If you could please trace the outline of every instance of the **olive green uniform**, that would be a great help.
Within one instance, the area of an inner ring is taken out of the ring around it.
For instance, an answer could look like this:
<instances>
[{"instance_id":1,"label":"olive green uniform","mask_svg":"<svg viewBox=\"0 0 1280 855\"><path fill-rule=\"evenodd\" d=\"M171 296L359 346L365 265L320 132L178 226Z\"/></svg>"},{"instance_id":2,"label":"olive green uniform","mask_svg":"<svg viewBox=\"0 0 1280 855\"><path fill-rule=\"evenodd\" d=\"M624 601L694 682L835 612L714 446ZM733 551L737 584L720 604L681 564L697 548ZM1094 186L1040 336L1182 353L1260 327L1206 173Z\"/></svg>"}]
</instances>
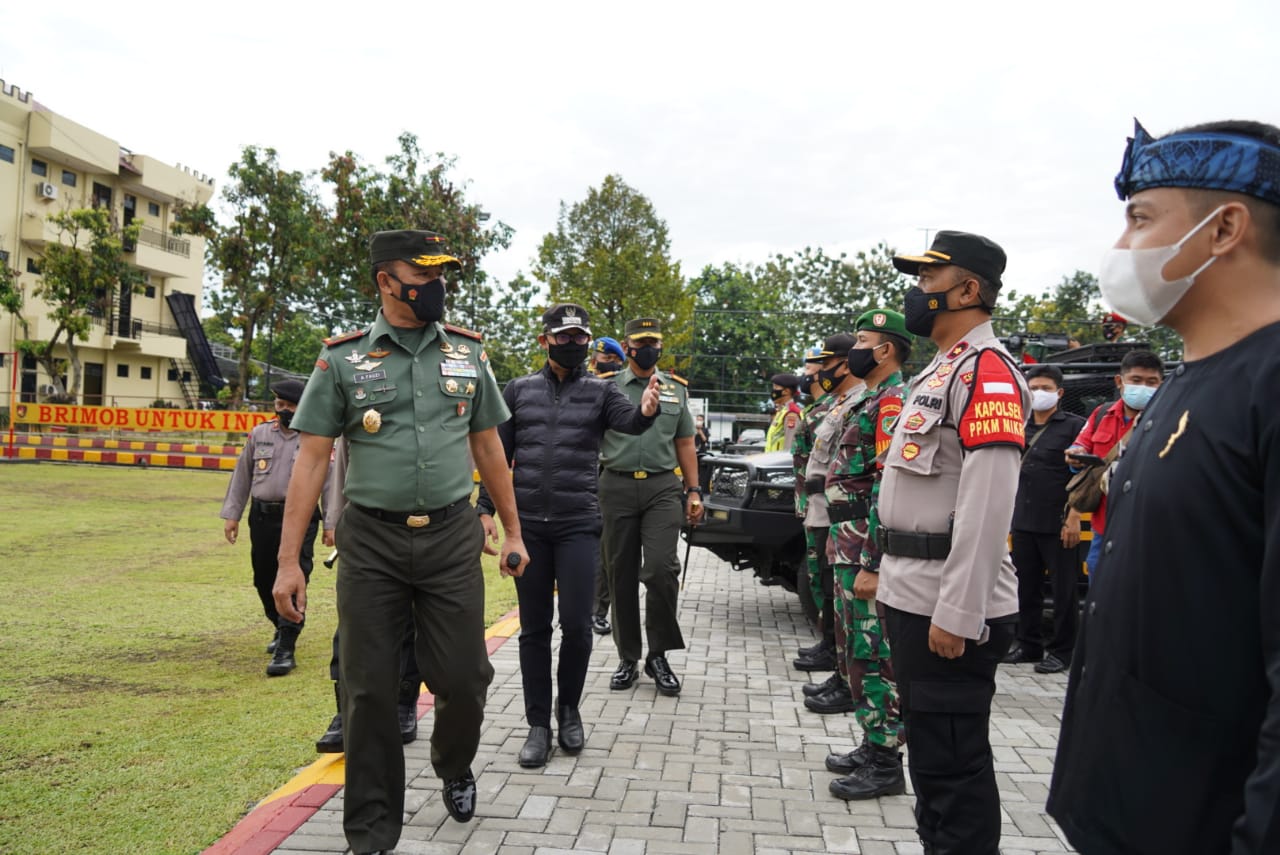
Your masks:
<instances>
[{"instance_id":1,"label":"olive green uniform","mask_svg":"<svg viewBox=\"0 0 1280 855\"><path fill-rule=\"evenodd\" d=\"M490 429L510 417L476 334L437 323L414 329L393 328L381 313L369 329L326 341L292 423L297 430L323 436L346 436L350 453L344 493L349 504L338 523L335 537L342 556L337 577L337 605L341 632L339 656L346 752L345 832L355 850L387 848L398 840L404 805L404 758L397 718L398 665L405 603L411 603L416 627L416 658L428 687L435 697L432 765L445 781L465 774L477 750L487 690L493 676L484 641L484 585L480 563L484 532L469 500L473 483L467 435Z\"/></svg>"},{"instance_id":2,"label":"olive green uniform","mask_svg":"<svg viewBox=\"0 0 1280 855\"><path fill-rule=\"evenodd\" d=\"M677 616L680 564L677 552L679 533L684 517L681 480L674 472L678 465L674 439L694 436L694 425L683 383L659 371L659 412L653 426L643 434L629 435L607 430L601 445L602 472L599 489L603 520L602 546L612 599L613 637L621 659L635 662L641 659L639 583L645 583L645 629L650 657L685 647ZM615 375L615 382L637 407L650 379L636 376L628 366Z\"/></svg>"}]
</instances>

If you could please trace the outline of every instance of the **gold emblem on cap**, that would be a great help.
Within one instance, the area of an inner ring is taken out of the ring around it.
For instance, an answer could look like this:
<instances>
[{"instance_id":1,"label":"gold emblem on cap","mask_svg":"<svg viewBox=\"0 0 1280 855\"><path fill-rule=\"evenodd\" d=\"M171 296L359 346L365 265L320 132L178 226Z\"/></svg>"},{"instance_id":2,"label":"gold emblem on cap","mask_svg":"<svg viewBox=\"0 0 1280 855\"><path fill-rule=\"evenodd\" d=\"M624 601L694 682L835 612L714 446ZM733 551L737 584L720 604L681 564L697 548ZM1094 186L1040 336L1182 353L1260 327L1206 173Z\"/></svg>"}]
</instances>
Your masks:
<instances>
[{"instance_id":1,"label":"gold emblem on cap","mask_svg":"<svg viewBox=\"0 0 1280 855\"><path fill-rule=\"evenodd\" d=\"M365 431L372 434L378 432L382 425L382 416L377 410L371 409L366 411L362 419L362 423Z\"/></svg>"},{"instance_id":2,"label":"gold emblem on cap","mask_svg":"<svg viewBox=\"0 0 1280 855\"><path fill-rule=\"evenodd\" d=\"M458 389L458 383L453 379L451 378L446 381L445 386L445 390L450 393L456 393Z\"/></svg>"}]
</instances>

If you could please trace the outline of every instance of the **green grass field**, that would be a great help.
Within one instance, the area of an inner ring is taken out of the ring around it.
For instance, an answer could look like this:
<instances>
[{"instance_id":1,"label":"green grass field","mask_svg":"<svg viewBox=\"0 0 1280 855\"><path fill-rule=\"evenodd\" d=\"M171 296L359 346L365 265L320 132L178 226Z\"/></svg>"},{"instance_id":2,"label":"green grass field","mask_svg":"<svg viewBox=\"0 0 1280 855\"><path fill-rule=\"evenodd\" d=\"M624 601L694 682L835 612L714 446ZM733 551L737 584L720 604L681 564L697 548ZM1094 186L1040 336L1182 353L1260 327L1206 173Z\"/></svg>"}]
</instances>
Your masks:
<instances>
[{"instance_id":1,"label":"green grass field","mask_svg":"<svg viewBox=\"0 0 1280 855\"><path fill-rule=\"evenodd\" d=\"M308 623L298 645L298 670L283 678L264 677L271 631L252 586L246 521L237 546L226 544L218 514L229 475L207 472L134 469L45 463L0 465L0 590L5 600L0 619L0 852L187 853L199 851L228 831L251 807L316 758L313 743L334 713L328 665L335 622L334 573L317 562L308 593ZM487 617L490 623L515 607L514 584L498 575L495 560L486 555ZM317 560L330 551L318 545Z\"/></svg>"}]
</instances>

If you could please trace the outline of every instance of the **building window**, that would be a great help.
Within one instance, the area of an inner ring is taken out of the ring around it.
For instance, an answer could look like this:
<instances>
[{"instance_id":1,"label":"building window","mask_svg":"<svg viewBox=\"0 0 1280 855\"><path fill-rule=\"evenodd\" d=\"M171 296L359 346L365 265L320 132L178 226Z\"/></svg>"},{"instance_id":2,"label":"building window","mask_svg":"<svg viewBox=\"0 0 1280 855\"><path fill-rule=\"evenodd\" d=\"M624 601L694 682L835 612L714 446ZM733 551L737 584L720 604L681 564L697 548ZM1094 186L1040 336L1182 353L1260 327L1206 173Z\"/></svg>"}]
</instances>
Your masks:
<instances>
[{"instance_id":1,"label":"building window","mask_svg":"<svg viewBox=\"0 0 1280 855\"><path fill-rule=\"evenodd\" d=\"M26 271L30 273L39 274L40 272L39 266L33 258L28 257L26 261Z\"/></svg>"},{"instance_id":2,"label":"building window","mask_svg":"<svg viewBox=\"0 0 1280 855\"><path fill-rule=\"evenodd\" d=\"M62 170L62 183L67 186L71 187L75 187L77 183L77 176L75 172L68 170Z\"/></svg>"},{"instance_id":3,"label":"building window","mask_svg":"<svg viewBox=\"0 0 1280 855\"><path fill-rule=\"evenodd\" d=\"M4 145L0 145L0 161L12 163L15 161L15 149L9 146Z\"/></svg>"},{"instance_id":4,"label":"building window","mask_svg":"<svg viewBox=\"0 0 1280 855\"><path fill-rule=\"evenodd\" d=\"M4 250L0 250L0 263L7 263L10 257L9 251Z\"/></svg>"},{"instance_id":5,"label":"building window","mask_svg":"<svg viewBox=\"0 0 1280 855\"><path fill-rule=\"evenodd\" d=\"M154 298L156 295L156 289L154 285L145 285L145 297L150 298Z\"/></svg>"},{"instance_id":6,"label":"building window","mask_svg":"<svg viewBox=\"0 0 1280 855\"><path fill-rule=\"evenodd\" d=\"M117 366L117 377L125 378L129 377L129 365L126 363L119 363Z\"/></svg>"},{"instance_id":7,"label":"building window","mask_svg":"<svg viewBox=\"0 0 1280 855\"><path fill-rule=\"evenodd\" d=\"M48 166L46 162L38 159L32 159L32 173L38 176L47 176L48 172Z\"/></svg>"},{"instance_id":8,"label":"building window","mask_svg":"<svg viewBox=\"0 0 1280 855\"><path fill-rule=\"evenodd\" d=\"M148 202L148 214L151 216L160 216L160 205L155 202Z\"/></svg>"},{"instance_id":9,"label":"building window","mask_svg":"<svg viewBox=\"0 0 1280 855\"><path fill-rule=\"evenodd\" d=\"M144 366L140 368L140 378L144 380L149 380L152 376L152 368L148 366Z\"/></svg>"},{"instance_id":10,"label":"building window","mask_svg":"<svg viewBox=\"0 0 1280 855\"><path fill-rule=\"evenodd\" d=\"M170 381L177 382L179 375L178 370L174 368L169 368L167 374L167 379Z\"/></svg>"}]
</instances>

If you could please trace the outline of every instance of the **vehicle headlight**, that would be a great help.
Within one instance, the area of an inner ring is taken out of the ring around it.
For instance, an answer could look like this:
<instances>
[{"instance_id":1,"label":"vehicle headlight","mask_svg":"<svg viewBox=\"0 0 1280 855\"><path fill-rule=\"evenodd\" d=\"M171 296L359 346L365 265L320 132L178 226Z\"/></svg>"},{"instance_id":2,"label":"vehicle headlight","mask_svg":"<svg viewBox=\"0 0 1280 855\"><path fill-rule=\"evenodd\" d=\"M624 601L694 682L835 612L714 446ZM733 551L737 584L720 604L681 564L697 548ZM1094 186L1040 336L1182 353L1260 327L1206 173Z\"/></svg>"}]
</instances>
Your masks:
<instances>
[{"instance_id":1,"label":"vehicle headlight","mask_svg":"<svg viewBox=\"0 0 1280 855\"><path fill-rule=\"evenodd\" d=\"M710 480L710 487L712 495L741 499L745 498L748 484L748 472L746 468L735 466L721 466L713 469Z\"/></svg>"}]
</instances>

